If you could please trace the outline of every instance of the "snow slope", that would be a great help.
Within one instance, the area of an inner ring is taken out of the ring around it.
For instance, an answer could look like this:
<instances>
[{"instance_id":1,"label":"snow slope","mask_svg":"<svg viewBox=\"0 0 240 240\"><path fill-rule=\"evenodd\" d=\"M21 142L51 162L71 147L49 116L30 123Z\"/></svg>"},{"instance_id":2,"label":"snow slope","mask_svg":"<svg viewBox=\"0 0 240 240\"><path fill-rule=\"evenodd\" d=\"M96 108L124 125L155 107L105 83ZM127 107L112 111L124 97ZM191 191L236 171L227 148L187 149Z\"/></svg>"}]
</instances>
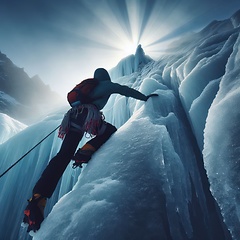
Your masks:
<instances>
[{"instance_id":1,"label":"snow slope","mask_svg":"<svg viewBox=\"0 0 240 240\"><path fill-rule=\"evenodd\" d=\"M9 117L8 115L1 113L0 114L0 144L1 144L6 141L13 136L19 132L27 127L26 125L14 119Z\"/></svg>"}]
</instances>

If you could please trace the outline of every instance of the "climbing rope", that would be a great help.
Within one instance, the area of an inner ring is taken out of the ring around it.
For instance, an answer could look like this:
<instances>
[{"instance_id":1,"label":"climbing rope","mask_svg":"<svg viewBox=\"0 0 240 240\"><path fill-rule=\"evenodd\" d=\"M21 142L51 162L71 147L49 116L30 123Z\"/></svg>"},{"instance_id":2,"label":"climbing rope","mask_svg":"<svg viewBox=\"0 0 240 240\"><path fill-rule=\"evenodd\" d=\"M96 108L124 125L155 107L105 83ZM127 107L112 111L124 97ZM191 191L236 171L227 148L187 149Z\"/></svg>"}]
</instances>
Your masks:
<instances>
[{"instance_id":1,"label":"climbing rope","mask_svg":"<svg viewBox=\"0 0 240 240\"><path fill-rule=\"evenodd\" d=\"M13 164L6 170L0 175L0 178L3 176L11 169L17 164L26 156L39 145L47 138L53 133L60 127L60 125L53 130L40 141L27 152Z\"/></svg>"}]
</instances>

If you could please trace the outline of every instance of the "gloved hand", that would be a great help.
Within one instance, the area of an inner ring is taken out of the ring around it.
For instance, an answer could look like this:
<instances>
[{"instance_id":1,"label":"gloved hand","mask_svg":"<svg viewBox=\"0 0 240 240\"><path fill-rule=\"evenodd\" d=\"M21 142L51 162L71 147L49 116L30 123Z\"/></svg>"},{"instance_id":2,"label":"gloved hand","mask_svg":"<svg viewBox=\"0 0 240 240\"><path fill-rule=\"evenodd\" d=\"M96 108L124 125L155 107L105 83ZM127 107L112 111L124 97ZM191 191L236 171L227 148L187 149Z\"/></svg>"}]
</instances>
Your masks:
<instances>
[{"instance_id":1,"label":"gloved hand","mask_svg":"<svg viewBox=\"0 0 240 240\"><path fill-rule=\"evenodd\" d=\"M151 97L158 96L158 94L154 93L152 94L151 94L147 96L147 100Z\"/></svg>"}]
</instances>

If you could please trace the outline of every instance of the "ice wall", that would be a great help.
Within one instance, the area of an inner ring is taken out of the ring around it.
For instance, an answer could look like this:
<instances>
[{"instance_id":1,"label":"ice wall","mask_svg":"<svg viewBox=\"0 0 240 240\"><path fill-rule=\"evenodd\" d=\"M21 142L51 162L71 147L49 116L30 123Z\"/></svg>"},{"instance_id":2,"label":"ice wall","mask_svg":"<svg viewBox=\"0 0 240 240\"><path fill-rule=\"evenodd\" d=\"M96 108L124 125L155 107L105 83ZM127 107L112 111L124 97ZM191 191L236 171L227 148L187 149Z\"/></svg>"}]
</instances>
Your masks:
<instances>
[{"instance_id":1,"label":"ice wall","mask_svg":"<svg viewBox=\"0 0 240 240\"><path fill-rule=\"evenodd\" d=\"M240 168L240 127L239 123L240 115L240 110L238 105L240 102L240 72L239 68L240 64L240 34L238 37L233 47L233 50L228 60L226 67L226 72L222 78L217 94L209 111L204 132L204 150L203 150L205 166L207 170L211 186L212 192L221 207L224 218L235 239L238 239L240 235L240 194L239 190L240 184L239 172Z\"/></svg>"},{"instance_id":2,"label":"ice wall","mask_svg":"<svg viewBox=\"0 0 240 240\"><path fill-rule=\"evenodd\" d=\"M52 211L42 225L41 229L34 236L34 240L43 239L80 239L97 240L114 239L118 240L129 239L135 240L144 239L173 239L180 240L201 238L210 240L213 235L219 239L226 239L218 217L208 214L210 209L206 199L202 178L198 168L197 158L183 109L178 98L173 91L162 83L157 68L129 76L130 79L136 78L134 82L138 82L139 89L146 94L157 92L159 96L148 100L146 103L129 99L125 103L125 108L119 108L117 113L113 111L111 116L114 120L115 116L122 116L122 121L126 121L103 147L97 152L81 174L73 190L63 197L54 207ZM128 121L122 112L126 108L133 114ZM115 104L120 104L117 96L110 100L116 109ZM108 108L107 118L110 116Z\"/></svg>"},{"instance_id":3,"label":"ice wall","mask_svg":"<svg viewBox=\"0 0 240 240\"><path fill-rule=\"evenodd\" d=\"M238 239L240 235L239 200L239 183L237 173L240 165L239 150L239 136L240 131L239 120L240 111L238 107L240 92L239 45L239 39L240 27L239 28L240 10L228 20L219 22L215 21L197 34L187 39L183 39L180 45L175 48L177 57L172 55L164 56L159 67L161 69L164 82L165 82L178 92L197 140L199 148L203 151L203 157L205 166L210 184L210 189L220 208L225 221L234 239Z\"/></svg>"}]
</instances>

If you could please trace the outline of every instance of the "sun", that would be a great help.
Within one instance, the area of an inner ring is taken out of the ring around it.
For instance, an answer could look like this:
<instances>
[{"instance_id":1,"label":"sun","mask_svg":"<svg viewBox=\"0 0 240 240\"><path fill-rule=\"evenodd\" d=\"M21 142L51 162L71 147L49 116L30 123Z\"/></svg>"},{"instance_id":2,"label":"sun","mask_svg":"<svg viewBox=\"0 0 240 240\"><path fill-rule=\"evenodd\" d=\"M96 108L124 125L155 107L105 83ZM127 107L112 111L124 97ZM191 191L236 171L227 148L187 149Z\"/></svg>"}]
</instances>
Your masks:
<instances>
[{"instance_id":1,"label":"sun","mask_svg":"<svg viewBox=\"0 0 240 240\"><path fill-rule=\"evenodd\" d=\"M124 45L123 48L123 55L127 56L133 54L135 54L138 44L137 43L133 43L129 42L129 43Z\"/></svg>"}]
</instances>

